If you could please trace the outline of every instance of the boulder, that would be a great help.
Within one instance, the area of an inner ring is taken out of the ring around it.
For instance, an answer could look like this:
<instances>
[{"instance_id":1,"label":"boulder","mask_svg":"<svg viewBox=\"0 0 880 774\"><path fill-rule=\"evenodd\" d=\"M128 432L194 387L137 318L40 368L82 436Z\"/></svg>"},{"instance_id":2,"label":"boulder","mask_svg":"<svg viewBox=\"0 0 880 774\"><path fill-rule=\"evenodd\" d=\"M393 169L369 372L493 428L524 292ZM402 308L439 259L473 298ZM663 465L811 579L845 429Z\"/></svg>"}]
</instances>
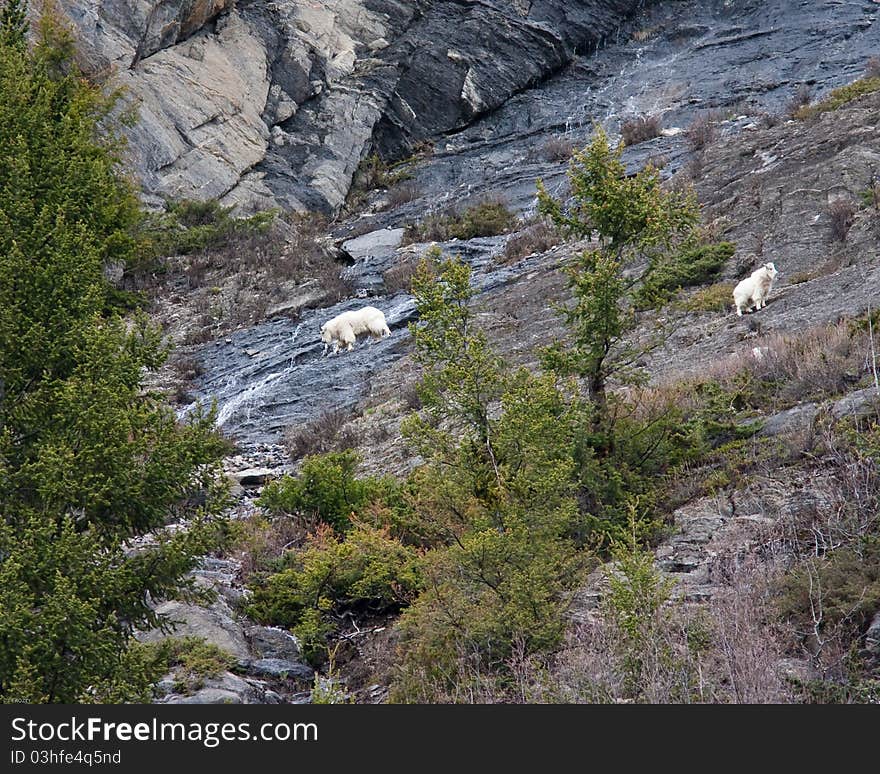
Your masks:
<instances>
[{"instance_id":1,"label":"boulder","mask_svg":"<svg viewBox=\"0 0 880 774\"><path fill-rule=\"evenodd\" d=\"M244 631L253 653L259 658L266 659L285 659L291 661L297 661L301 659L301 653L298 641L293 634L277 627L259 626L251 626Z\"/></svg>"},{"instance_id":2,"label":"boulder","mask_svg":"<svg viewBox=\"0 0 880 774\"><path fill-rule=\"evenodd\" d=\"M249 659L251 655L242 625L235 620L231 610L222 596L208 608L178 601L168 601L156 606L156 612L170 619L172 626L171 633L164 633L157 629L137 633L137 639L142 642L156 642L169 637L179 637L192 636L201 638L239 659Z\"/></svg>"}]
</instances>

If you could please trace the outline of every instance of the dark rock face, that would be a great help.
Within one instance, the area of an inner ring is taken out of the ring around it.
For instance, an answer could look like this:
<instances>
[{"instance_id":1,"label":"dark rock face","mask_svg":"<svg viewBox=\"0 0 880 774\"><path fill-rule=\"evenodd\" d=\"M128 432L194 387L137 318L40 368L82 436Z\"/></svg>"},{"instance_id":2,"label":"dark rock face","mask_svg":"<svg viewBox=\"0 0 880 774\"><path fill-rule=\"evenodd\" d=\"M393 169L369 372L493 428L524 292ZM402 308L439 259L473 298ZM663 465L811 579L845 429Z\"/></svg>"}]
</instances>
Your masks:
<instances>
[{"instance_id":1,"label":"dark rock face","mask_svg":"<svg viewBox=\"0 0 880 774\"><path fill-rule=\"evenodd\" d=\"M641 3L622 0L603 2L567 2L563 0L516 1L492 0L485 2L436 3L411 25L392 48L391 54L399 63L400 75L387 110L376 129L376 146L383 155L398 156L405 154L418 141L465 127L480 115L499 107L512 95L543 80L569 62L576 52L594 51L601 40L615 30Z\"/></svg>"},{"instance_id":2,"label":"dark rock face","mask_svg":"<svg viewBox=\"0 0 880 774\"><path fill-rule=\"evenodd\" d=\"M494 110L514 94L554 74L580 51L592 50L645 0L507 0L444 2L433 0L330 0L319 4L288 0L273 3L257 0L234 7L230 0L142 0L136 4L113 2L98 11L80 0L65 0L64 10L76 28L86 68L99 73L112 68L141 113L141 124L130 132L132 157L148 195L201 198L222 197L232 204L335 211L342 205L357 164L372 148L392 157L405 154L419 141L466 127L475 117Z\"/></svg>"},{"instance_id":3,"label":"dark rock face","mask_svg":"<svg viewBox=\"0 0 880 774\"><path fill-rule=\"evenodd\" d=\"M141 122L129 131L131 156L148 197L223 198L226 204L335 211L343 204L357 164L370 151L401 158L426 140L434 144L434 154L415 177L434 202L441 193L456 197L497 189L524 205L530 197L535 176L549 172L541 160L543 142L555 134L580 144L596 120L615 128L627 116L642 113L660 114L664 127L684 126L699 109L734 107L739 110L780 109L800 84L808 84L816 94L856 78L874 49L875 3L793 5L787 1L646 3L642 0L327 0L319 4L293 0L245 2L234 8L229 0L144 0L101 4L99 11L82 0L64 0L63 7L76 29L86 68L115 75L141 113ZM656 140L634 149L634 163L662 153L673 168L682 154L682 137ZM546 80L572 62L562 77ZM551 179L558 175L558 165L548 165ZM627 27L628 16L643 14Z\"/></svg>"}]
</instances>

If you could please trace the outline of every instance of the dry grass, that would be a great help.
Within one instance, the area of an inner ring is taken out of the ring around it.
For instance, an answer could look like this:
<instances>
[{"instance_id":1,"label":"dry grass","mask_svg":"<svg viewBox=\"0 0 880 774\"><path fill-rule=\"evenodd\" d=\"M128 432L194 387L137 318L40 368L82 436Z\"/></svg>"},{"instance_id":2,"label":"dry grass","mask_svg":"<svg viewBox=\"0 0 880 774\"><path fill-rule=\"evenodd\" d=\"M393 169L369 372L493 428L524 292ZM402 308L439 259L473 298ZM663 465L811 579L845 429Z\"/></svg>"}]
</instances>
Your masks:
<instances>
[{"instance_id":1,"label":"dry grass","mask_svg":"<svg viewBox=\"0 0 880 774\"><path fill-rule=\"evenodd\" d=\"M656 35L658 29L654 28L644 28L637 30L631 35L634 42L642 43L647 41Z\"/></svg>"},{"instance_id":2,"label":"dry grass","mask_svg":"<svg viewBox=\"0 0 880 774\"><path fill-rule=\"evenodd\" d=\"M554 136L546 140L541 150L541 154L546 161L568 161L578 148L577 144L572 139L561 136Z\"/></svg>"},{"instance_id":3,"label":"dry grass","mask_svg":"<svg viewBox=\"0 0 880 774\"><path fill-rule=\"evenodd\" d=\"M762 356L757 359L751 351L732 355L707 369L707 377L732 388L747 375L756 383L766 388L771 399L770 409L780 409L804 400L819 400L844 393L856 385L868 371L868 356L870 345L867 332L847 321L832 325L822 326L794 335L777 334L760 339Z\"/></svg>"},{"instance_id":4,"label":"dry grass","mask_svg":"<svg viewBox=\"0 0 880 774\"><path fill-rule=\"evenodd\" d=\"M513 235L508 239L501 257L501 263L507 264L516 262L532 254L545 252L554 246L562 243L562 238L558 230L551 224L542 219L527 225L524 229Z\"/></svg>"},{"instance_id":5,"label":"dry grass","mask_svg":"<svg viewBox=\"0 0 880 774\"><path fill-rule=\"evenodd\" d=\"M787 102L785 110L785 115L789 117L795 117L812 102L812 92L808 84L800 84L791 99Z\"/></svg>"},{"instance_id":6,"label":"dry grass","mask_svg":"<svg viewBox=\"0 0 880 774\"><path fill-rule=\"evenodd\" d=\"M288 428L284 435L284 444L292 460L297 460L305 456L345 450L356 447L362 441L360 432L349 426L353 416L350 411L334 410L325 413L307 424Z\"/></svg>"},{"instance_id":7,"label":"dry grass","mask_svg":"<svg viewBox=\"0 0 880 774\"><path fill-rule=\"evenodd\" d=\"M660 117L655 115L644 115L628 119L622 123L620 131L625 145L630 146L635 145L660 136L661 132L661 124Z\"/></svg>"},{"instance_id":8,"label":"dry grass","mask_svg":"<svg viewBox=\"0 0 880 774\"><path fill-rule=\"evenodd\" d=\"M695 117L687 130L686 134L688 142L692 150L697 151L702 150L714 141L717 135L717 125L720 121L722 117L721 112L714 110L709 110L702 112Z\"/></svg>"},{"instance_id":9,"label":"dry grass","mask_svg":"<svg viewBox=\"0 0 880 774\"><path fill-rule=\"evenodd\" d=\"M829 217L831 240L837 242L845 242L850 228L854 220L856 210L854 202L847 197L840 197L831 201L827 206L826 211Z\"/></svg>"},{"instance_id":10,"label":"dry grass","mask_svg":"<svg viewBox=\"0 0 880 774\"><path fill-rule=\"evenodd\" d=\"M562 650L548 666L520 669L521 700L531 702L572 703L628 703L671 704L694 703L753 704L794 702L795 695L778 671L783 654L784 632L772 619L772 589L766 567L751 558L738 563L731 557L727 564L734 568L720 592L706 605L685 604L673 598L652 621L639 621L645 635L639 649L640 675L636 685L626 679L634 653L626 643L626 635L602 607L586 621L571 627Z\"/></svg>"},{"instance_id":11,"label":"dry grass","mask_svg":"<svg viewBox=\"0 0 880 774\"><path fill-rule=\"evenodd\" d=\"M256 573L262 573L271 569L275 561L291 548L303 545L306 540L307 530L298 520L286 515L276 516L270 519L260 514L239 522L239 535L231 554L241 562L243 582L247 583L249 578Z\"/></svg>"},{"instance_id":12,"label":"dry grass","mask_svg":"<svg viewBox=\"0 0 880 774\"><path fill-rule=\"evenodd\" d=\"M402 291L407 293L411 293L412 287L412 281L417 271L419 262L414 256L408 256L401 260L389 269L384 272L383 279L386 293L393 294Z\"/></svg>"}]
</instances>

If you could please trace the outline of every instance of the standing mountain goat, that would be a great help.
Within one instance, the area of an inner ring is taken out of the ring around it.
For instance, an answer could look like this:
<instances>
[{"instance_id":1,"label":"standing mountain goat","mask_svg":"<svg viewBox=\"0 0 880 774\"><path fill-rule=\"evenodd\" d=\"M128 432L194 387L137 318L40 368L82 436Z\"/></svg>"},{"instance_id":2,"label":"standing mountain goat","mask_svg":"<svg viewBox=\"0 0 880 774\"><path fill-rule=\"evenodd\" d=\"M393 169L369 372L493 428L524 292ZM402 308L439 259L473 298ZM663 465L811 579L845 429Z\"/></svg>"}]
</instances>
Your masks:
<instances>
[{"instance_id":1,"label":"standing mountain goat","mask_svg":"<svg viewBox=\"0 0 880 774\"><path fill-rule=\"evenodd\" d=\"M739 282L733 291L733 296L738 316L742 316L743 310L748 311L753 305L756 311L763 308L766 304L766 299L770 292L778 273L773 263L769 261L756 270L748 277Z\"/></svg>"},{"instance_id":2,"label":"standing mountain goat","mask_svg":"<svg viewBox=\"0 0 880 774\"><path fill-rule=\"evenodd\" d=\"M332 354L336 354L342 344L347 352L353 350L358 335L368 333L376 340L390 335L385 316L381 310L371 306L367 306L360 309L343 312L322 325L320 329L321 338L324 343L324 354L326 355L330 345L333 344Z\"/></svg>"}]
</instances>

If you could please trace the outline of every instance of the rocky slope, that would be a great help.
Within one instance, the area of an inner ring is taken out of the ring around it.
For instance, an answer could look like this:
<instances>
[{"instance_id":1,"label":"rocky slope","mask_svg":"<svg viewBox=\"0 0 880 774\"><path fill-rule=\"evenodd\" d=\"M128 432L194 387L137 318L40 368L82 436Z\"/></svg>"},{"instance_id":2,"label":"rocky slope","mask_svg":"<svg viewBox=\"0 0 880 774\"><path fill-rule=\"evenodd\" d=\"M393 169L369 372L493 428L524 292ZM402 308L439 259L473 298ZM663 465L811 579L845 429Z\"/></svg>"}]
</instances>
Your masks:
<instances>
[{"instance_id":1,"label":"rocky slope","mask_svg":"<svg viewBox=\"0 0 880 774\"><path fill-rule=\"evenodd\" d=\"M784 277L822 263L821 249L808 249L827 229L826 199L835 191L866 186L873 153L871 127L842 128L832 136L800 125L783 125L769 132L755 132L763 114L779 114L801 83L811 83L816 96L860 76L872 48L876 3L790 5L783 3L671 3L652 6L594 56L582 56L557 76L520 94L458 132L436 137L434 150L406 167L416 197L389 208L385 192L375 192L363 212L340 220L332 233L351 265L344 272L358 290L384 309L394 332L392 338L347 358L322 359L316 331L321 321L360 301L353 300L292 316L285 312L194 351L207 373L192 397L217 397L223 427L245 446L277 441L284 427L314 418L328 409L351 406L370 390L369 379L403 354L412 305L407 296L386 297L381 273L409 253L418 254L425 246L397 250L403 225L433 210L485 194L498 194L519 212L528 213L534 206L535 179L540 177L558 191L564 182L565 162L546 155L547 142L561 137L574 146L586 140L595 118L614 131L625 118L640 113L658 114L667 130L684 127L711 107L722 117L744 117L719 126L723 141L715 145L737 156L714 162L714 147L704 164L725 166L698 176L698 192L710 218L745 201L743 192L766 180L760 214L730 233L740 249L728 276L742 272L748 254L763 252L777 260ZM470 259L486 290L514 283L514 292L541 305L537 317L544 317L540 267L556 257L530 259L520 267L498 266L496 258L506 240L502 236L446 246ZM628 148L623 158L634 168L651 159L665 161L664 176L676 174L692 157L682 134L673 134ZM773 146L793 134L801 146L788 159ZM674 338L676 348L688 336L710 341L704 356L718 343L707 332L690 331ZM805 174L824 176L826 186L802 185L798 178ZM851 171L838 173L827 161L831 154ZM787 207L784 225L776 225L780 206ZM796 244L802 245L792 260L785 251ZM747 146L732 145L730 138L742 136ZM529 276L530 290L515 282ZM543 337L543 325L528 336Z\"/></svg>"},{"instance_id":2,"label":"rocky slope","mask_svg":"<svg viewBox=\"0 0 880 774\"><path fill-rule=\"evenodd\" d=\"M500 195L521 214L533 209L536 177L563 191L565 163L548 152L548 140L582 144L597 120L614 132L628 116L658 114L667 134L627 149L625 159L633 169L652 159L664 163L663 175L692 179L714 233L738 245L723 279L734 280L760 261L773 260L783 274L766 310L740 319L726 311L663 310L673 332L664 349L646 363L657 384L772 344L773 338L874 308L880 269L875 249L880 220L871 209L858 209L844 241L833 240L828 204L840 196L854 200L873 182L878 163L880 99L876 94L810 121L787 121L779 116L801 83L818 96L861 75L867 56L877 53L876 2L661 1L643 10L638 2L395 2L383 0L253 3L110 5L98 17L77 1L63 5L82 36L87 61L95 71L109 69L139 106L141 120L130 132L132 159L153 202L163 195L220 199L234 205L337 211L346 199L354 171L365 154L376 150L392 158L420 151L406 167L414 193L410 201L390 205L387 190L370 193L361 212L339 216L331 229L358 297L313 309L281 313L185 351L201 366L191 398L218 398L218 423L240 446L229 468L250 484L244 500L252 498L250 485L289 468L279 443L284 432L335 408L357 409L361 448L377 470L402 472L412 465L397 432L411 370L407 325L415 311L409 294L384 292L382 272L426 246L399 247L403 225L428 211L484 194ZM766 538L766 528L808 492L809 470L800 478L771 472L724 498L700 498L670 515L678 531L658 550L658 565L678 579L688 599L709 600L724 584L723 557ZM508 265L499 260L507 236L444 244L470 261L480 288L481 320L506 355L527 363L558 325L550 304L565 297L560 265L576 246L561 246ZM198 633L222 644L232 637L243 675L226 676L198 700L292 700L297 686L257 685L260 659L297 660L254 645L246 623L221 604L206 617L200 610L174 610ZM368 297L385 311L394 335L347 355L323 359L316 329L326 319ZM718 109L716 139L697 155L678 131L709 109ZM767 433L797 434L820 407L808 404L770 418ZM870 389L834 405L837 412L874 411ZM240 593L234 565L218 583L229 599ZM588 619L599 591L586 589L575 614ZM164 320L186 312L186 296L163 307Z\"/></svg>"},{"instance_id":3,"label":"rocky slope","mask_svg":"<svg viewBox=\"0 0 880 774\"><path fill-rule=\"evenodd\" d=\"M149 195L220 199L235 204L335 210L342 204L355 167L370 148L402 156L423 140L466 127L475 117L494 110L514 94L547 78L581 52L592 51L643 3L636 0L554 0L455 2L380 0L329 0L325 3L253 0L236 4L228 0L109 3L96 12L94 5L68 0L62 6L76 28L87 68L123 84L142 119L131 132L133 160Z\"/></svg>"}]
</instances>

